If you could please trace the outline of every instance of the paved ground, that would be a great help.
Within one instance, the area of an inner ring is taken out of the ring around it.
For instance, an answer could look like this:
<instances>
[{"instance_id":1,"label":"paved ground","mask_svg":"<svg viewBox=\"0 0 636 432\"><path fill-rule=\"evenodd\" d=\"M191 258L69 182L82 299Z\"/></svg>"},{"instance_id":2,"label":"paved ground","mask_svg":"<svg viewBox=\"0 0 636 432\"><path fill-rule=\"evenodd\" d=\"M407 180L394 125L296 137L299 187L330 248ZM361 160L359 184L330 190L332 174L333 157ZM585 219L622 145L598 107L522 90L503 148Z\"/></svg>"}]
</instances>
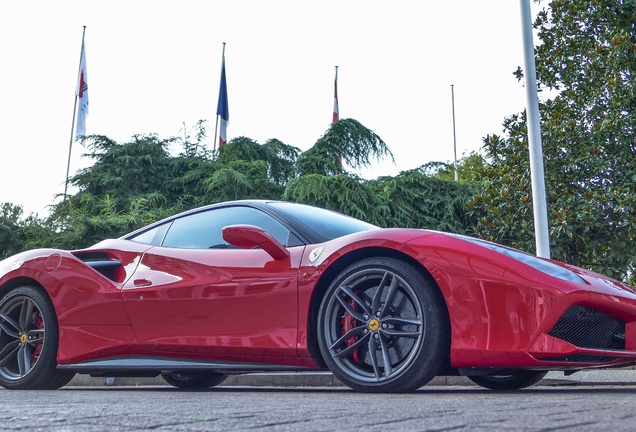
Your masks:
<instances>
[{"instance_id":1,"label":"paved ground","mask_svg":"<svg viewBox=\"0 0 636 432\"><path fill-rule=\"evenodd\" d=\"M0 430L47 431L115 431L146 430L204 431L212 430L333 431L382 431L386 430L409 431L489 431L493 430L548 431L610 430L617 431L636 431L636 386L572 386L541 386L521 391L499 393L468 386L430 386L410 394L388 395L372 395L356 393L345 388L305 388L221 387L201 392L185 392L167 387L68 387L56 391L35 392L0 390Z\"/></svg>"}]
</instances>

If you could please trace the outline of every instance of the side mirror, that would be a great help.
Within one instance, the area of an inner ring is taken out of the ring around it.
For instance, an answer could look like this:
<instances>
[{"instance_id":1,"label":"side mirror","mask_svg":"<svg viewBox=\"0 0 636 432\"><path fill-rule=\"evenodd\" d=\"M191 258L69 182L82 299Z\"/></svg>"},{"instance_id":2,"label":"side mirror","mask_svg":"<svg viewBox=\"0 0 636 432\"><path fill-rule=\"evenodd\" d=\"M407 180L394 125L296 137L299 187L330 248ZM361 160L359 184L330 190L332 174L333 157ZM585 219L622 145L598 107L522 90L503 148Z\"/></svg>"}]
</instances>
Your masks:
<instances>
[{"instance_id":1,"label":"side mirror","mask_svg":"<svg viewBox=\"0 0 636 432\"><path fill-rule=\"evenodd\" d=\"M290 252L274 238L259 227L251 225L231 225L223 228L222 233L223 239L233 246L244 249L250 249L259 247L265 251L276 260L284 259L290 256Z\"/></svg>"}]
</instances>

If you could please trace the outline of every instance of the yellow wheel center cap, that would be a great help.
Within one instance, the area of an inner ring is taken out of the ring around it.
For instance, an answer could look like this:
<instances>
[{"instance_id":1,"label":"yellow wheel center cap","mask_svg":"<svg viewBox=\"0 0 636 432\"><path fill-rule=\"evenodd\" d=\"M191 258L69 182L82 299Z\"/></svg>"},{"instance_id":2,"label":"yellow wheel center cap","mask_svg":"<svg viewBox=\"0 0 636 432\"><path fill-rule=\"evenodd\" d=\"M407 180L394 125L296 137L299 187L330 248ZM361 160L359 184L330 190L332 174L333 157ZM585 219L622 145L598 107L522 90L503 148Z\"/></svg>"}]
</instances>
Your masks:
<instances>
[{"instance_id":1,"label":"yellow wheel center cap","mask_svg":"<svg viewBox=\"0 0 636 432\"><path fill-rule=\"evenodd\" d=\"M26 334L22 334L20 339L21 343L26 343L27 341L27 336Z\"/></svg>"},{"instance_id":2,"label":"yellow wheel center cap","mask_svg":"<svg viewBox=\"0 0 636 432\"><path fill-rule=\"evenodd\" d=\"M375 331L379 328L379 321L376 319L371 319L373 320L369 321L368 326L370 330Z\"/></svg>"}]
</instances>

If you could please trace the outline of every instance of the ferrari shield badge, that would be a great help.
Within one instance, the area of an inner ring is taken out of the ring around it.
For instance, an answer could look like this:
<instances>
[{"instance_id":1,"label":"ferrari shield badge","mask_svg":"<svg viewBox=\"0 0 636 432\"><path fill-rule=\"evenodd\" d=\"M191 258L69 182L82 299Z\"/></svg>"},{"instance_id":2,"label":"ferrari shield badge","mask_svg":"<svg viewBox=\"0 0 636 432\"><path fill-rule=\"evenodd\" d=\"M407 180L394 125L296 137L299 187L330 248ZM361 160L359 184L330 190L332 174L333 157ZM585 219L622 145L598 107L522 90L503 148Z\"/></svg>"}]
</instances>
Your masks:
<instances>
[{"instance_id":1,"label":"ferrari shield badge","mask_svg":"<svg viewBox=\"0 0 636 432\"><path fill-rule=\"evenodd\" d=\"M319 257L323 251L324 249L324 247L320 247L312 250L309 256L309 259L311 263L315 262Z\"/></svg>"}]
</instances>

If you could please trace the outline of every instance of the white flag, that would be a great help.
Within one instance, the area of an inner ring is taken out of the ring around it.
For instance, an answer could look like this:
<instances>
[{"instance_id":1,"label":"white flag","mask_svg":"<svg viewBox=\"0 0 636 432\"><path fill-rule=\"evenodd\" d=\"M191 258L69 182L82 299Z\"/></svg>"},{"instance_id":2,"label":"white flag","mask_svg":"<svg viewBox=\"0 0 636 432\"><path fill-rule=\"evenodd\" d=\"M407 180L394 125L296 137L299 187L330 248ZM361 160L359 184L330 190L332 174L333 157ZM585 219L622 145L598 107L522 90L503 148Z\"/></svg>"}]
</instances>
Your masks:
<instances>
[{"instance_id":1,"label":"white flag","mask_svg":"<svg viewBox=\"0 0 636 432\"><path fill-rule=\"evenodd\" d=\"M77 117L76 131L75 138L81 137L86 135L86 118L88 115L89 102L88 95L88 84L86 64L86 56L84 42L82 44L80 68L76 93L78 98L79 106ZM84 147L84 143L82 140L82 144Z\"/></svg>"}]
</instances>

